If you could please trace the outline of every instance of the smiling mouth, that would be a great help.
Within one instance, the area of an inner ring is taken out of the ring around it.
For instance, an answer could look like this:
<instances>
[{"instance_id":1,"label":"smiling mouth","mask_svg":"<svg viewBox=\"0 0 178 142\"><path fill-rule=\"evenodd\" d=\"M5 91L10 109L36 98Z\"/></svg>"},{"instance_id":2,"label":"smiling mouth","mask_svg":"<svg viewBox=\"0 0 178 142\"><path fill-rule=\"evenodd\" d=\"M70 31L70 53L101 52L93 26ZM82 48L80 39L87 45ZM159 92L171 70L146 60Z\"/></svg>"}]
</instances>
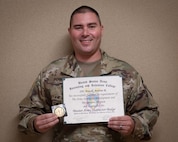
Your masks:
<instances>
[{"instance_id":1,"label":"smiling mouth","mask_svg":"<svg viewBox=\"0 0 178 142\"><path fill-rule=\"evenodd\" d=\"M86 39L88 40L85 39L83 40L79 40L82 42L89 42L93 40L91 39Z\"/></svg>"},{"instance_id":2,"label":"smiling mouth","mask_svg":"<svg viewBox=\"0 0 178 142\"><path fill-rule=\"evenodd\" d=\"M86 44L87 46L90 42L91 44L92 39L87 39L89 40L80 40L81 43L85 45Z\"/></svg>"}]
</instances>

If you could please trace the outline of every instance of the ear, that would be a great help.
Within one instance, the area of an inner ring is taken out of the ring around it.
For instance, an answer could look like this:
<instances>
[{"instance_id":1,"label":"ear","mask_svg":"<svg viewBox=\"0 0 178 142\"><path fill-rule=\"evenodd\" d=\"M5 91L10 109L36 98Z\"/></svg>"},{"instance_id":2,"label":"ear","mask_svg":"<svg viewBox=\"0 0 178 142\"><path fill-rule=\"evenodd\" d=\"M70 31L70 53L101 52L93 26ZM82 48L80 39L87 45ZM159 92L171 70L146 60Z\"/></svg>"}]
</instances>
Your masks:
<instances>
[{"instance_id":1,"label":"ear","mask_svg":"<svg viewBox=\"0 0 178 142\"><path fill-rule=\"evenodd\" d=\"M68 31L70 38L71 36L71 28L69 26Z\"/></svg>"},{"instance_id":2,"label":"ear","mask_svg":"<svg viewBox=\"0 0 178 142\"><path fill-rule=\"evenodd\" d=\"M104 30L104 26L102 24L101 26L101 35L103 35Z\"/></svg>"},{"instance_id":3,"label":"ear","mask_svg":"<svg viewBox=\"0 0 178 142\"><path fill-rule=\"evenodd\" d=\"M68 33L70 34L70 26L68 29Z\"/></svg>"}]
</instances>

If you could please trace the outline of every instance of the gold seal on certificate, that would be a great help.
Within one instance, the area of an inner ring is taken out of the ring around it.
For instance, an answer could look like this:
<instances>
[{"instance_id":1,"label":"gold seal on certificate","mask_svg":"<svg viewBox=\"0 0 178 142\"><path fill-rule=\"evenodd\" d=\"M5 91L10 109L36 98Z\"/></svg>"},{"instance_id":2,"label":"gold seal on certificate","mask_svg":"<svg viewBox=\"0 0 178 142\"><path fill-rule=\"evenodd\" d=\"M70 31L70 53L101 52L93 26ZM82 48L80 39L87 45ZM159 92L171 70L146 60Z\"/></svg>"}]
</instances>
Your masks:
<instances>
[{"instance_id":1,"label":"gold seal on certificate","mask_svg":"<svg viewBox=\"0 0 178 142\"><path fill-rule=\"evenodd\" d=\"M52 106L52 112L56 114L58 117L62 117L66 115L66 113L65 106L62 104L58 105Z\"/></svg>"}]
</instances>

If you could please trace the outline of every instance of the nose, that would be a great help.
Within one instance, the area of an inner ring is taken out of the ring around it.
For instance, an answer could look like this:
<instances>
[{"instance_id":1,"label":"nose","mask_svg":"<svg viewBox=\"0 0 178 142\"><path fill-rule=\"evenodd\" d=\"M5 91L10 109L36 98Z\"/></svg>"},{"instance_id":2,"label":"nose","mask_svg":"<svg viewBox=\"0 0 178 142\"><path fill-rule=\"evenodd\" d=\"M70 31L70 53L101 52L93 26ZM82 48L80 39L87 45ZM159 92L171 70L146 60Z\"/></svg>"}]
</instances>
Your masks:
<instances>
[{"instance_id":1,"label":"nose","mask_svg":"<svg viewBox=\"0 0 178 142\"><path fill-rule=\"evenodd\" d=\"M86 26L83 30L82 36L83 35L84 36L88 36L89 35L89 31L87 27Z\"/></svg>"}]
</instances>

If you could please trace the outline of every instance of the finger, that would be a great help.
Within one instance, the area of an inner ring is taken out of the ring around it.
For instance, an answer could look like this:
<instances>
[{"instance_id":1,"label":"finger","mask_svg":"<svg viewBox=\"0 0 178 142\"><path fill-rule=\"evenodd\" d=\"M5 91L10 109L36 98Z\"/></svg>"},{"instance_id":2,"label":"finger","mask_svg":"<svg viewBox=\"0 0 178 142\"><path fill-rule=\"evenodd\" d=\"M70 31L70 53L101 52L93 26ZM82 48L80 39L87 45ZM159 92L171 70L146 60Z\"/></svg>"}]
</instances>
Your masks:
<instances>
[{"instance_id":1,"label":"finger","mask_svg":"<svg viewBox=\"0 0 178 142\"><path fill-rule=\"evenodd\" d=\"M59 122L59 119L53 119L49 118L51 119L45 120L42 121L44 122L39 125L39 129L50 129L51 128Z\"/></svg>"},{"instance_id":2,"label":"finger","mask_svg":"<svg viewBox=\"0 0 178 142\"><path fill-rule=\"evenodd\" d=\"M127 121L131 119L131 117L126 115L124 116L118 116L112 117L108 120L111 121Z\"/></svg>"},{"instance_id":3,"label":"finger","mask_svg":"<svg viewBox=\"0 0 178 142\"><path fill-rule=\"evenodd\" d=\"M52 127L59 122L59 119L46 119L48 120L36 121L36 125L37 127L42 129L45 128L51 128Z\"/></svg>"},{"instance_id":4,"label":"finger","mask_svg":"<svg viewBox=\"0 0 178 142\"><path fill-rule=\"evenodd\" d=\"M48 114L43 114L38 116L37 119L42 120L43 120L54 117L54 118L58 118L56 117L58 116L52 113L46 113Z\"/></svg>"},{"instance_id":5,"label":"finger","mask_svg":"<svg viewBox=\"0 0 178 142\"><path fill-rule=\"evenodd\" d=\"M126 135L125 136L130 134L130 132L129 127L124 125L125 126L121 125L119 126L117 125L113 125L110 127L108 127L122 134L122 135Z\"/></svg>"},{"instance_id":6,"label":"finger","mask_svg":"<svg viewBox=\"0 0 178 142\"><path fill-rule=\"evenodd\" d=\"M123 123L119 122L113 121L115 122L108 123L108 127L112 129L116 129L117 131L120 130L128 128L128 125L127 124L122 122Z\"/></svg>"},{"instance_id":7,"label":"finger","mask_svg":"<svg viewBox=\"0 0 178 142\"><path fill-rule=\"evenodd\" d=\"M123 125L121 126L127 125L128 122L126 121L119 120L111 119L113 120L109 120L108 125L114 125L118 126Z\"/></svg>"},{"instance_id":8,"label":"finger","mask_svg":"<svg viewBox=\"0 0 178 142\"><path fill-rule=\"evenodd\" d=\"M116 117L112 117L108 120L111 121L122 121L122 117L124 116L114 116Z\"/></svg>"},{"instance_id":9,"label":"finger","mask_svg":"<svg viewBox=\"0 0 178 142\"><path fill-rule=\"evenodd\" d=\"M59 121L58 117L54 114L42 114L44 115L40 115L36 117L34 121L34 125L37 131L41 132L45 132L46 131L52 127L59 122Z\"/></svg>"},{"instance_id":10,"label":"finger","mask_svg":"<svg viewBox=\"0 0 178 142\"><path fill-rule=\"evenodd\" d=\"M59 118L54 114L50 113L48 114L39 115L36 119L37 124L42 125L48 123L57 119Z\"/></svg>"},{"instance_id":11,"label":"finger","mask_svg":"<svg viewBox=\"0 0 178 142\"><path fill-rule=\"evenodd\" d=\"M109 119L108 124L113 125L119 125L128 126L132 126L134 122L133 123L133 119L129 116L123 116L119 117L113 117Z\"/></svg>"}]
</instances>

